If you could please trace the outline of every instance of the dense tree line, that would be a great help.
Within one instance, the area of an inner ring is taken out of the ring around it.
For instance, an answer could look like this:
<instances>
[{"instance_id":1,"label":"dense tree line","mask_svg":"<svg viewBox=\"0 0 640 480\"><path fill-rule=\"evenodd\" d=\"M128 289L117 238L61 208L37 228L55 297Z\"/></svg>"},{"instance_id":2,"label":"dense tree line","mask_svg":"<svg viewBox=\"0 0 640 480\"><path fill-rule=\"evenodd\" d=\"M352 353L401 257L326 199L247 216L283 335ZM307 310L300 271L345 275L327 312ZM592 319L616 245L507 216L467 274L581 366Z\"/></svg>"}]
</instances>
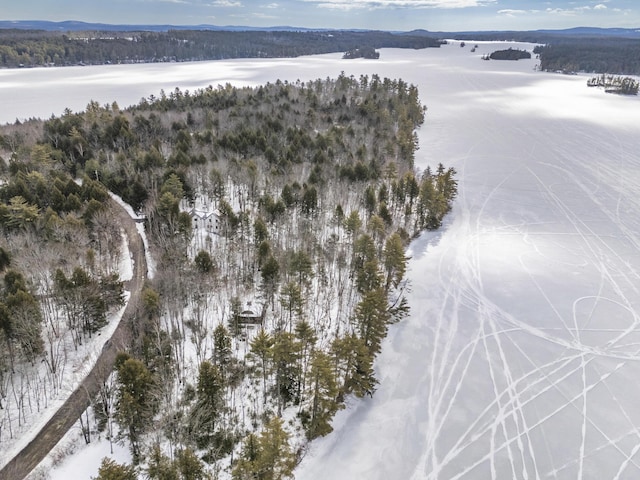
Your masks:
<instances>
[{"instance_id":1,"label":"dense tree line","mask_svg":"<svg viewBox=\"0 0 640 480\"><path fill-rule=\"evenodd\" d=\"M640 40L636 39L614 38L586 38L574 39L566 38L564 39L557 39L546 45L537 47L533 52L540 55L541 70L550 71L608 73L620 75L640 75Z\"/></svg>"},{"instance_id":2,"label":"dense tree line","mask_svg":"<svg viewBox=\"0 0 640 480\"><path fill-rule=\"evenodd\" d=\"M618 75L640 75L640 40L635 32L627 34L616 32L609 34L605 28L600 36L591 32L560 33L548 31L507 31L485 32L455 33L448 34L446 38L453 38L461 40L506 41L524 42L538 44L533 53L539 56L541 70L553 72L557 71L568 72L607 73Z\"/></svg>"},{"instance_id":3,"label":"dense tree line","mask_svg":"<svg viewBox=\"0 0 640 480\"><path fill-rule=\"evenodd\" d=\"M87 238L86 249L94 252L68 264L42 263L40 284L25 276L25 288L36 296L49 291L62 318L74 319L82 335L92 335L102 324L104 308L119 303L122 292L106 263L114 241L107 208L90 207L109 189L145 215L147 231L157 260L156 274L143 293L144 304L127 352L117 358L116 373L95 401L96 429L131 446L136 468L104 462L100 474L103 479L112 471L126 476L137 470L150 478L206 478L207 473L223 468L236 479L289 477L303 446L293 437L311 440L331 432L331 421L348 396L374 395L377 381L372 367L390 325L408 315L405 297L408 242L422 231L439 227L457 193L455 171L442 165L422 171L415 170L416 128L424 121L425 109L420 103L417 88L399 79L341 75L336 78L294 83L278 81L257 87L234 88L230 85L152 95L128 109L91 102L84 111L6 127L1 131L6 182L0 191L7 219L2 226L7 237L30 231L36 242L57 241L59 228L46 229L45 214L70 223L62 232ZM199 208L216 217L216 228L197 225ZM23 253L8 243L7 254L17 256Z\"/></svg>"},{"instance_id":4,"label":"dense tree line","mask_svg":"<svg viewBox=\"0 0 640 480\"><path fill-rule=\"evenodd\" d=\"M439 46L440 42L434 38L421 36L403 36L377 31L364 32L336 31L329 32L253 31L244 32L193 30L173 30L166 32L69 32L65 33L40 31L0 30L0 67L153 62L210 60L234 58L259 58L292 57L305 55L349 51L366 44L372 48L411 48L416 49Z\"/></svg>"}]
</instances>

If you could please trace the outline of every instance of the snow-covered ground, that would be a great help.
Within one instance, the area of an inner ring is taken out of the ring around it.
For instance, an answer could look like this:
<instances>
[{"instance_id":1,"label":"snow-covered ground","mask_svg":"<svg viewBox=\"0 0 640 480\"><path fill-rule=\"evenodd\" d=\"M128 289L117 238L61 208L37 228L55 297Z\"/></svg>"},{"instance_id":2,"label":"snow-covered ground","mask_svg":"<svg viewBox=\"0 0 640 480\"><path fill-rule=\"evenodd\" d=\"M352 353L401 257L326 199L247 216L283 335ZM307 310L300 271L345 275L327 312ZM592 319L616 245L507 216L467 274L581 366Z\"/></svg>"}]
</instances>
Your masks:
<instances>
[{"instance_id":1,"label":"snow-covered ground","mask_svg":"<svg viewBox=\"0 0 640 480\"><path fill-rule=\"evenodd\" d=\"M24 395L30 399L20 403L16 387L9 391L9 395L3 401L3 407L0 411L0 426L4 428L3 434L0 438L0 467L3 467L31 441L82 382L93 367L106 342L113 334L121 319L131 292L124 290L124 306L107 314L107 324L95 335L74 348L69 333L64 333L59 339L55 339L54 347L64 351L64 359L61 363L61 371L57 374L59 387L55 391L42 394L37 409L32 404L30 387L24 388ZM50 383L46 363L42 362L34 366L22 365L24 376L16 375L16 382L23 378L35 380L46 386ZM120 279L125 281L132 279L133 267L127 239L123 231L120 263L118 269ZM26 403L30 406L25 408L22 403ZM17 421L22 416L22 421Z\"/></svg>"},{"instance_id":2,"label":"snow-covered ground","mask_svg":"<svg viewBox=\"0 0 640 480\"><path fill-rule=\"evenodd\" d=\"M535 59L515 62L481 61L480 56L515 44L481 44L474 54L469 43L419 51L382 50L380 60L343 61L338 54L279 60L244 60L188 64L93 67L0 71L0 99L6 107L0 121L59 113L67 106L79 111L93 98L101 103L117 100L121 107L158 91L230 82L239 85L285 80L308 79L376 73L416 84L428 109L416 161L422 167L440 162L458 169L459 197L442 231L423 235L411 247L412 316L392 328L376 365L381 384L373 398L353 402L337 415L332 434L313 443L296 474L297 480L335 479L636 478L640 477L640 325L640 254L640 99L617 97L586 87L587 76L567 76L534 72ZM52 81L41 94L32 87L41 75Z\"/></svg>"}]
</instances>

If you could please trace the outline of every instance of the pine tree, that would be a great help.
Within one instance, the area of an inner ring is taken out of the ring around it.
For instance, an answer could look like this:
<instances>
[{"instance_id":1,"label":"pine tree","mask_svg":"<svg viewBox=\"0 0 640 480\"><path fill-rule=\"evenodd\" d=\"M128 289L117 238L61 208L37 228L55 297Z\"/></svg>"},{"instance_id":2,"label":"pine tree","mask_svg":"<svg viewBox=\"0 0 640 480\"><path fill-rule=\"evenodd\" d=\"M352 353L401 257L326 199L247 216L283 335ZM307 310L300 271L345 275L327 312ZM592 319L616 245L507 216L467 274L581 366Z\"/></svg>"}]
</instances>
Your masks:
<instances>
[{"instance_id":1,"label":"pine tree","mask_svg":"<svg viewBox=\"0 0 640 480\"><path fill-rule=\"evenodd\" d=\"M289 444L289 434L284 430L282 420L278 417L274 417L265 424L259 437L250 433L245 440L241 456L233 467L232 476L233 480L281 480L293 478L293 470L296 464L296 457Z\"/></svg>"},{"instance_id":2,"label":"pine tree","mask_svg":"<svg viewBox=\"0 0 640 480\"><path fill-rule=\"evenodd\" d=\"M134 461L138 461L140 454L140 443L141 437L151 424L151 420L156 412L157 402L153 390L155 383L153 375L141 361L130 357L124 353L119 353L116 359L116 368L118 375L118 385L116 407L116 418L121 428L126 434L130 444Z\"/></svg>"},{"instance_id":3,"label":"pine tree","mask_svg":"<svg viewBox=\"0 0 640 480\"><path fill-rule=\"evenodd\" d=\"M119 464L111 459L104 457L98 472L98 477L91 477L95 480L137 480L137 476L135 468L130 465Z\"/></svg>"},{"instance_id":4,"label":"pine tree","mask_svg":"<svg viewBox=\"0 0 640 480\"><path fill-rule=\"evenodd\" d=\"M375 389L377 383L373 368L373 356L362 339L352 333L341 338L337 338L332 342L331 351L335 359L337 369L343 379L340 396L343 396L352 393L360 398L367 394L371 396Z\"/></svg>"},{"instance_id":5,"label":"pine tree","mask_svg":"<svg viewBox=\"0 0 640 480\"><path fill-rule=\"evenodd\" d=\"M301 401L306 388L306 381L309 359L317 341L317 336L314 330L306 320L303 320L296 325L295 330L295 334L300 346L300 353L299 357L300 363L298 371L299 371L300 377L298 381L298 396Z\"/></svg>"},{"instance_id":6,"label":"pine tree","mask_svg":"<svg viewBox=\"0 0 640 480\"><path fill-rule=\"evenodd\" d=\"M378 288L365 293L362 299L356 307L355 316L356 324L361 338L371 354L374 355L380 352L381 342L386 335L389 319L388 304L385 291L381 288Z\"/></svg>"},{"instance_id":7,"label":"pine tree","mask_svg":"<svg viewBox=\"0 0 640 480\"><path fill-rule=\"evenodd\" d=\"M180 474L181 480L205 480L207 477L202 461L197 456L193 450L186 448L177 452L175 461L175 465Z\"/></svg>"},{"instance_id":8,"label":"pine tree","mask_svg":"<svg viewBox=\"0 0 640 480\"><path fill-rule=\"evenodd\" d=\"M289 435L283 427L283 421L278 417L274 417L266 423L261 433L258 441L260 454L255 463L256 468L257 478L261 480L282 480L293 477L293 472L296 462L296 458L289 444Z\"/></svg>"},{"instance_id":9,"label":"pine tree","mask_svg":"<svg viewBox=\"0 0 640 480\"><path fill-rule=\"evenodd\" d=\"M293 320L294 312L296 316L302 315L303 300L302 293L299 285L294 282L290 282L282 287L280 294L280 303L287 315L286 323L288 327L287 331L291 332L294 323ZM279 327L283 330L283 325Z\"/></svg>"},{"instance_id":10,"label":"pine tree","mask_svg":"<svg viewBox=\"0 0 640 480\"><path fill-rule=\"evenodd\" d=\"M251 433L245 437L244 444L240 458L236 462L232 471L232 478L235 480L253 480L258 478L256 463L260 456L261 452L258 438L255 434Z\"/></svg>"},{"instance_id":11,"label":"pine tree","mask_svg":"<svg viewBox=\"0 0 640 480\"><path fill-rule=\"evenodd\" d=\"M297 403L300 399L296 396L299 391L298 381L300 377L299 370L300 346L293 334L280 331L275 335L272 353L276 384L275 383L276 395L278 402L278 415L289 403Z\"/></svg>"},{"instance_id":12,"label":"pine tree","mask_svg":"<svg viewBox=\"0 0 640 480\"><path fill-rule=\"evenodd\" d=\"M177 468L170 458L163 453L158 445L154 445L147 459L146 475L149 480L180 480L178 470Z\"/></svg>"},{"instance_id":13,"label":"pine tree","mask_svg":"<svg viewBox=\"0 0 640 480\"><path fill-rule=\"evenodd\" d=\"M222 373L226 375L226 370L232 360L231 339L228 331L221 323L214 329L213 336L213 363L221 369Z\"/></svg>"},{"instance_id":14,"label":"pine tree","mask_svg":"<svg viewBox=\"0 0 640 480\"><path fill-rule=\"evenodd\" d=\"M342 407L337 400L339 390L337 386L336 378L330 357L322 351L317 350L312 354L309 378L310 396L311 405L308 419L306 427L306 432L307 438L311 440L320 436L324 436L333 430L330 423L337 410Z\"/></svg>"},{"instance_id":15,"label":"pine tree","mask_svg":"<svg viewBox=\"0 0 640 480\"><path fill-rule=\"evenodd\" d=\"M271 371L271 361L273 352L272 351L274 342L273 338L262 329L261 329L251 342L250 356L256 361L259 370L262 375L263 383L263 403L266 404L267 398L267 389L266 387L267 379Z\"/></svg>"},{"instance_id":16,"label":"pine tree","mask_svg":"<svg viewBox=\"0 0 640 480\"><path fill-rule=\"evenodd\" d=\"M404 244L400 236L396 232L387 239L385 244L384 255L384 265L386 274L385 289L388 290L392 286L396 289L406 274L406 267L408 259L405 254L405 249Z\"/></svg>"},{"instance_id":17,"label":"pine tree","mask_svg":"<svg viewBox=\"0 0 640 480\"><path fill-rule=\"evenodd\" d=\"M205 448L210 446L214 438L218 421L223 409L224 403L224 379L219 368L206 360L200 364L197 387L197 400L189 418L190 424L190 428L196 438L196 442L199 448Z\"/></svg>"}]
</instances>

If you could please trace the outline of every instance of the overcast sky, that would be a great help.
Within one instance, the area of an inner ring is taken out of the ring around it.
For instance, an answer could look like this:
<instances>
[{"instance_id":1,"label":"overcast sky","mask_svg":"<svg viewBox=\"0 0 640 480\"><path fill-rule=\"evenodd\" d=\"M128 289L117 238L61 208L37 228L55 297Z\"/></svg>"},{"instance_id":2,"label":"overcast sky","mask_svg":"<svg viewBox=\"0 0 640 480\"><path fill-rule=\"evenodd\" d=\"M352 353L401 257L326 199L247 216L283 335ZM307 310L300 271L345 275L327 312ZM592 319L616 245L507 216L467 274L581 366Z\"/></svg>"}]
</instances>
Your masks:
<instances>
[{"instance_id":1,"label":"overcast sky","mask_svg":"<svg viewBox=\"0 0 640 480\"><path fill-rule=\"evenodd\" d=\"M419 28L435 31L442 30L456 31L471 30L522 30L546 28L565 28L579 26L620 27L640 27L640 0L575 0L571 1L517 0L9 0L4 2L0 14L1 20L50 20L54 21L73 20L119 24L162 24L185 25L211 24L219 25L279 26L380 29L389 30L409 30Z\"/></svg>"}]
</instances>

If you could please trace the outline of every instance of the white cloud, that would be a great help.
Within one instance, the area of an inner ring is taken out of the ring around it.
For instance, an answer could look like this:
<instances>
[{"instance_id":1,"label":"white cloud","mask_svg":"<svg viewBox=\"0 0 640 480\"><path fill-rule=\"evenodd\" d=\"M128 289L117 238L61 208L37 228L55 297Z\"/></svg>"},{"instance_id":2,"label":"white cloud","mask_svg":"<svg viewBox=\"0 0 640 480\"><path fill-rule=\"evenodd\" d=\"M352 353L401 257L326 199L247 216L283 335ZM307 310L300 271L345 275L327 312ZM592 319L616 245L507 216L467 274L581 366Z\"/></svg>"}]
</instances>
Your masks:
<instances>
[{"instance_id":1,"label":"white cloud","mask_svg":"<svg viewBox=\"0 0 640 480\"><path fill-rule=\"evenodd\" d=\"M576 15L577 11L574 9L551 8L546 8L546 13L559 15L570 16Z\"/></svg>"},{"instance_id":2,"label":"white cloud","mask_svg":"<svg viewBox=\"0 0 640 480\"><path fill-rule=\"evenodd\" d=\"M281 6L277 3L272 3L264 5L263 4L262 8L271 9L276 9L280 7Z\"/></svg>"},{"instance_id":3,"label":"white cloud","mask_svg":"<svg viewBox=\"0 0 640 480\"><path fill-rule=\"evenodd\" d=\"M509 16L523 15L524 14L532 13L532 11L528 10L508 9L503 9L496 12L499 14Z\"/></svg>"},{"instance_id":4,"label":"white cloud","mask_svg":"<svg viewBox=\"0 0 640 480\"><path fill-rule=\"evenodd\" d=\"M230 0L215 0L210 3L210 6L221 7L242 7L243 5L240 1Z\"/></svg>"},{"instance_id":5,"label":"white cloud","mask_svg":"<svg viewBox=\"0 0 640 480\"><path fill-rule=\"evenodd\" d=\"M473 7L477 7L495 3L498 0L303 0L308 3L315 3L318 7L339 10L368 9L403 8L432 8L453 9Z\"/></svg>"},{"instance_id":6,"label":"white cloud","mask_svg":"<svg viewBox=\"0 0 640 480\"><path fill-rule=\"evenodd\" d=\"M599 3L594 6L585 5L581 6L576 6L572 8L546 8L545 13L563 16L575 16L581 14L596 11L610 10L604 3ZM600 0L606 3L610 0ZM618 11L618 9L613 9L613 11Z\"/></svg>"}]
</instances>

